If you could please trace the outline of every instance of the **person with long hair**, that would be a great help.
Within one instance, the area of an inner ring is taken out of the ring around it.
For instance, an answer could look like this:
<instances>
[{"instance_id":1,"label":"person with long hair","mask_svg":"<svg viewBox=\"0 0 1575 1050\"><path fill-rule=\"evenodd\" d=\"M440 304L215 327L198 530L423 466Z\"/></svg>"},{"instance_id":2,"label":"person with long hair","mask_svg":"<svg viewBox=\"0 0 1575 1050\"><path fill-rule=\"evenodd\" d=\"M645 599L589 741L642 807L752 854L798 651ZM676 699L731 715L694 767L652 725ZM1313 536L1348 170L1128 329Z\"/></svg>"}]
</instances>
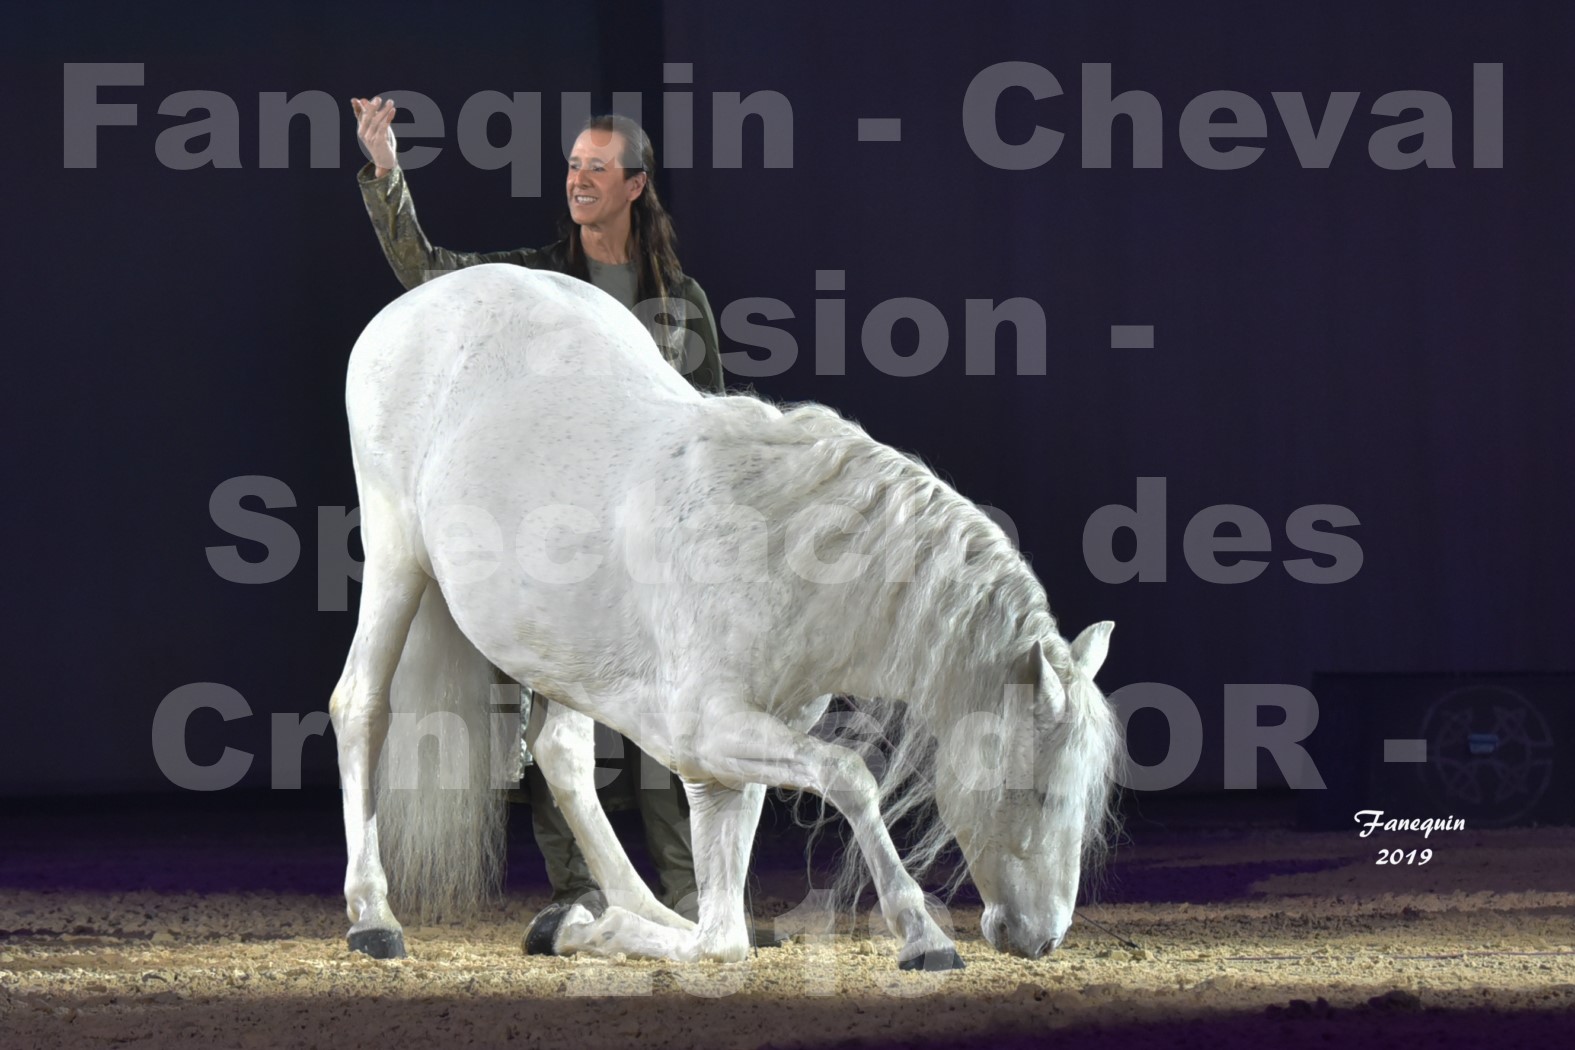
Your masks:
<instances>
[{"instance_id":1,"label":"person with long hair","mask_svg":"<svg viewBox=\"0 0 1575 1050\"><path fill-rule=\"evenodd\" d=\"M364 200L384 253L401 283L408 289L451 270L486 263L506 263L561 272L585 280L618 299L645 323L664 358L702 392L724 392L714 317L704 291L679 265L673 226L654 185L655 155L649 138L635 121L616 115L591 117L571 148L566 183L567 212L556 241L542 248L463 253L432 245L420 227L404 172L399 168L391 123L396 112L392 99L352 99L360 138L372 160L357 173ZM695 918L696 887L687 812L678 780L668 773L664 787L648 787L646 770L653 762L625 739L626 777L633 782L650 854L660 876L663 902L691 919ZM540 770L529 765L524 786L531 803L534 835L545 859L555 904L581 900L598 889Z\"/></svg>"}]
</instances>

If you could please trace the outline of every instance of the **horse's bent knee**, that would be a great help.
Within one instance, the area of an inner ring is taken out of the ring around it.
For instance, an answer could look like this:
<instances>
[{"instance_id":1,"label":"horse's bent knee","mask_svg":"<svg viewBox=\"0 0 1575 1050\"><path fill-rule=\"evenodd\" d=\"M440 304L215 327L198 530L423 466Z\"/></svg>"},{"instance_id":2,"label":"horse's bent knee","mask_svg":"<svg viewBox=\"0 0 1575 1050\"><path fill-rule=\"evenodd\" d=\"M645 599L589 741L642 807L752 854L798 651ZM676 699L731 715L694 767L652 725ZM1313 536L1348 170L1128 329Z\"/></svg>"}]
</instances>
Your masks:
<instances>
[{"instance_id":1,"label":"horse's bent knee","mask_svg":"<svg viewBox=\"0 0 1575 1050\"><path fill-rule=\"evenodd\" d=\"M821 794L851 792L860 797L871 796L877 789L876 780L861 756L843 747L831 746L822 770Z\"/></svg>"}]
</instances>

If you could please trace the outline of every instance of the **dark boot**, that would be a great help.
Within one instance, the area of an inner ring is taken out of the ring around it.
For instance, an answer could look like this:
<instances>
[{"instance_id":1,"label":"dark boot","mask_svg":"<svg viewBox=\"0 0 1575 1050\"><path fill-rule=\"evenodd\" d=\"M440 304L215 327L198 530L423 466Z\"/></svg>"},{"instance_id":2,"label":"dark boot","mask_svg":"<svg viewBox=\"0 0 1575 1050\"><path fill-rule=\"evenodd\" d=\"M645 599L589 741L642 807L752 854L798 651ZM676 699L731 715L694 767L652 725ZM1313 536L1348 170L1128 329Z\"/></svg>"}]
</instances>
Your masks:
<instances>
[{"instance_id":1,"label":"dark boot","mask_svg":"<svg viewBox=\"0 0 1575 1050\"><path fill-rule=\"evenodd\" d=\"M600 893L566 820L553 799L549 786L539 768L533 764L526 770L526 782L530 796L533 829L536 843L545 861L554 903L574 903L589 893Z\"/></svg>"}]
</instances>

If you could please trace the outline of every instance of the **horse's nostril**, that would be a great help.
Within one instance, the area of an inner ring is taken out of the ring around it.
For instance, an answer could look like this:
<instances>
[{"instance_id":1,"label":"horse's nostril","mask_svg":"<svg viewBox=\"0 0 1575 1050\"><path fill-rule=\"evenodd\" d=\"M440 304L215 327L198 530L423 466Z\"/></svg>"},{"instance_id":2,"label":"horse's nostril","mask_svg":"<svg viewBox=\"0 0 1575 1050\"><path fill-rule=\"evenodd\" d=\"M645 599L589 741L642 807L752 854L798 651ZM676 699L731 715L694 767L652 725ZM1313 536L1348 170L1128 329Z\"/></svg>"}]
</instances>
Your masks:
<instances>
[{"instance_id":1,"label":"horse's nostril","mask_svg":"<svg viewBox=\"0 0 1575 1050\"><path fill-rule=\"evenodd\" d=\"M995 937L993 938L995 945L999 948L1004 950L1009 946L1008 931L1008 922L1004 919L1000 919L995 924L994 929Z\"/></svg>"},{"instance_id":2,"label":"horse's nostril","mask_svg":"<svg viewBox=\"0 0 1575 1050\"><path fill-rule=\"evenodd\" d=\"M1033 955L1035 959L1041 958L1055 950L1056 944L1054 940L1047 940L1040 945Z\"/></svg>"}]
</instances>

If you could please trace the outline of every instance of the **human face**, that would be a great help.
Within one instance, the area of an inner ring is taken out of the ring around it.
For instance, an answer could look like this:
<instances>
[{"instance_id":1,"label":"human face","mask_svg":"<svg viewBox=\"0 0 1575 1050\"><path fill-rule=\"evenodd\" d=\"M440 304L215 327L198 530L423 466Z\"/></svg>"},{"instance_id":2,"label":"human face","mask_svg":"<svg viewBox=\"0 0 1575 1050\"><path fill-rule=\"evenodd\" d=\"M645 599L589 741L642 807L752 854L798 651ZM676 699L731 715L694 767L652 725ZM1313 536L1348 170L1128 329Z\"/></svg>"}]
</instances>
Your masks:
<instances>
[{"instance_id":1,"label":"human face","mask_svg":"<svg viewBox=\"0 0 1575 1050\"><path fill-rule=\"evenodd\" d=\"M627 148L625 138L617 132L588 129L578 136L571 151L566 182L567 200L572 221L579 225L600 228L626 223L630 206L643 190L647 176L642 171L629 178L620 160Z\"/></svg>"}]
</instances>

